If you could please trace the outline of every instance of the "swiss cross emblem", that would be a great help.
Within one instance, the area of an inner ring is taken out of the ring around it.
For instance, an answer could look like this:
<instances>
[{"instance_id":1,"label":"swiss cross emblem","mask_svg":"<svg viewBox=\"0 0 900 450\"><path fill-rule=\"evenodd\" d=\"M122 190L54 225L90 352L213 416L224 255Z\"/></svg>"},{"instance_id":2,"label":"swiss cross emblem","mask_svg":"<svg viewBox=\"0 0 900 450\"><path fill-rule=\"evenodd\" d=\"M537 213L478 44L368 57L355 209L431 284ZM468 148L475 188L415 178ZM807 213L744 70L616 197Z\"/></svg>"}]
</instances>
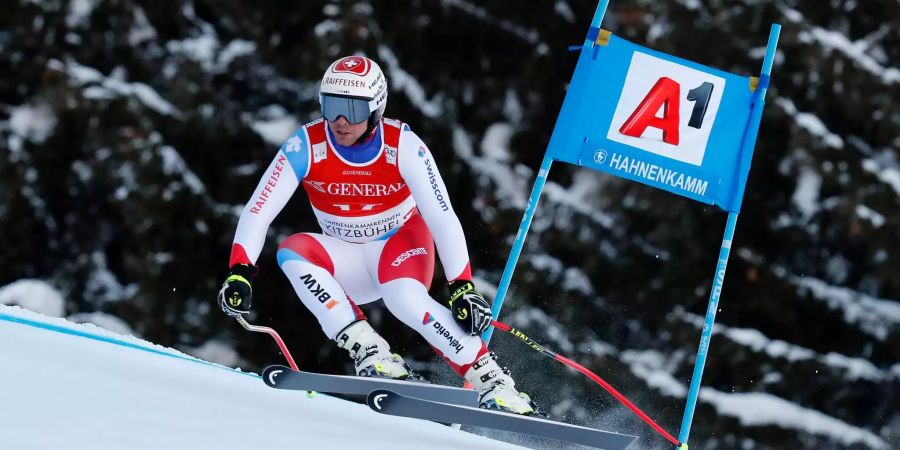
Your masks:
<instances>
[{"instance_id":1,"label":"swiss cross emblem","mask_svg":"<svg viewBox=\"0 0 900 450\"><path fill-rule=\"evenodd\" d=\"M367 75L370 69L369 59L357 56L344 57L336 63L332 72L339 73L350 73L361 76Z\"/></svg>"},{"instance_id":2,"label":"swiss cross emblem","mask_svg":"<svg viewBox=\"0 0 900 450\"><path fill-rule=\"evenodd\" d=\"M302 144L302 140L297 136L293 136L286 142L285 147L286 152L298 152Z\"/></svg>"}]
</instances>

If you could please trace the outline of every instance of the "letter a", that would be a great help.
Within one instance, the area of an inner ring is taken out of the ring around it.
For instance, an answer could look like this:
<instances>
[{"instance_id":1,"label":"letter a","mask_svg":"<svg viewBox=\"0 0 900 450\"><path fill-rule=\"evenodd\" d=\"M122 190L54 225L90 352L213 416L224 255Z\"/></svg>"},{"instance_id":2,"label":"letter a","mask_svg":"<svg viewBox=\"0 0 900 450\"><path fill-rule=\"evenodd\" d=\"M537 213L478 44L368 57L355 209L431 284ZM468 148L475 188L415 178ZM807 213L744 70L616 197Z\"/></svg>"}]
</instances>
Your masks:
<instances>
[{"instance_id":1,"label":"letter a","mask_svg":"<svg viewBox=\"0 0 900 450\"><path fill-rule=\"evenodd\" d=\"M663 130L663 141L672 145L678 145L679 139L679 127L680 87L677 82L667 77L661 77L618 131L625 135L640 138L648 126ZM655 116L662 105L663 113L662 118Z\"/></svg>"}]
</instances>

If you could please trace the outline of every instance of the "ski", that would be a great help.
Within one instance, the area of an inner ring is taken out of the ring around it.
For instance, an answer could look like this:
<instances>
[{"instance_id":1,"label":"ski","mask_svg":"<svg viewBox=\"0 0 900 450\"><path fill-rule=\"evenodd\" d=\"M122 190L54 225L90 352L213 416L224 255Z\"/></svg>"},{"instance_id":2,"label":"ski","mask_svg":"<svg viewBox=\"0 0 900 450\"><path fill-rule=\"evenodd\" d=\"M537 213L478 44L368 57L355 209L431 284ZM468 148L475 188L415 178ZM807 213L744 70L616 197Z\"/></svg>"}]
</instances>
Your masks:
<instances>
[{"instance_id":1,"label":"ski","mask_svg":"<svg viewBox=\"0 0 900 450\"><path fill-rule=\"evenodd\" d=\"M367 398L367 403L370 408L379 413L447 423L456 423L528 434L541 437L580 444L608 450L624 450L635 440L636 436L608 432L580 426L563 423L541 418L513 414L467 406L449 404L412 397L387 389L380 389L371 392Z\"/></svg>"},{"instance_id":2,"label":"ski","mask_svg":"<svg viewBox=\"0 0 900 450\"><path fill-rule=\"evenodd\" d=\"M468 389L430 384L423 382L404 381L380 378L334 375L295 371L286 366L278 365L272 365L265 368L262 375L264 382L271 387L281 389L315 391L334 394L356 395L367 396L370 392L380 389L388 389L411 397L457 405L470 406L478 406L478 393Z\"/></svg>"}]
</instances>

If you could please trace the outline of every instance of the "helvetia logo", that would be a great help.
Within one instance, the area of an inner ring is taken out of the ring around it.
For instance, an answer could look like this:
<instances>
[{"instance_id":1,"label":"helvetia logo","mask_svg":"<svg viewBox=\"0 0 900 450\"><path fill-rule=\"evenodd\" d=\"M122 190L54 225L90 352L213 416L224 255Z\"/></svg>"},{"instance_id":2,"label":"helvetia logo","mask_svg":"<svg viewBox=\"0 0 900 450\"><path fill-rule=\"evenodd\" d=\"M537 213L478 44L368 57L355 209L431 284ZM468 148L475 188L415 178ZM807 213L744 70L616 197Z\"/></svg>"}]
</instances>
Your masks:
<instances>
[{"instance_id":1,"label":"helvetia logo","mask_svg":"<svg viewBox=\"0 0 900 450\"><path fill-rule=\"evenodd\" d=\"M438 321L437 321L427 312L423 321L423 325L433 324L431 325L437 335L447 340L448 345L455 350L455 353L458 354L464 349L464 345L450 333L450 331Z\"/></svg>"},{"instance_id":2,"label":"helvetia logo","mask_svg":"<svg viewBox=\"0 0 900 450\"><path fill-rule=\"evenodd\" d=\"M350 73L361 76L367 75L371 67L368 59L356 56L342 58L335 66L332 72L339 73Z\"/></svg>"}]
</instances>

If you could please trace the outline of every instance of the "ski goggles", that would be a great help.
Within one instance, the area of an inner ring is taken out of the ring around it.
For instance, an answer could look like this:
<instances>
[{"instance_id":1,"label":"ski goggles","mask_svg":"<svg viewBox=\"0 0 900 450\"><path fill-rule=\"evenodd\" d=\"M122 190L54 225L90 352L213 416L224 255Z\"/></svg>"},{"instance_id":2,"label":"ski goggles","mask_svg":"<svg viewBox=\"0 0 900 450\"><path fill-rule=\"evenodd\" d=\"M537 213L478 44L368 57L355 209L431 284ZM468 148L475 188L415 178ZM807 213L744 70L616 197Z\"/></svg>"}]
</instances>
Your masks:
<instances>
[{"instance_id":1,"label":"ski goggles","mask_svg":"<svg viewBox=\"0 0 900 450\"><path fill-rule=\"evenodd\" d=\"M369 118L370 112L369 101L365 99L350 97L344 97L328 95L321 95L321 107L323 116L330 122L336 121L340 116L344 116L347 121L352 124L358 124L364 122Z\"/></svg>"}]
</instances>

